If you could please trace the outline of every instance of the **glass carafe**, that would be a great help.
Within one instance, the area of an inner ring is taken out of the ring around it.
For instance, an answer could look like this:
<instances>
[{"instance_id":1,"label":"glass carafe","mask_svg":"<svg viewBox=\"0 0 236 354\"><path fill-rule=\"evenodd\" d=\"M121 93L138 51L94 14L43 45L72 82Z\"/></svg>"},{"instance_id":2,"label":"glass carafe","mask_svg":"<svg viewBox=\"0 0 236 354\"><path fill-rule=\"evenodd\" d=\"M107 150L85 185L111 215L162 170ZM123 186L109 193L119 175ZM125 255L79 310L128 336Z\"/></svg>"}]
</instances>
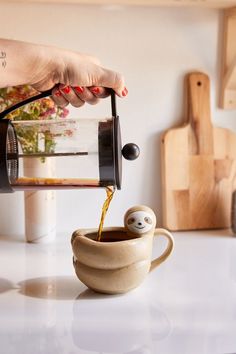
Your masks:
<instances>
[{"instance_id":1,"label":"glass carafe","mask_svg":"<svg viewBox=\"0 0 236 354\"><path fill-rule=\"evenodd\" d=\"M90 188L112 186L121 188L121 175L122 155L129 160L135 159L140 152L136 144L126 144L122 150L120 132L119 119L116 113L115 96L113 92L111 96L112 112L112 117L97 119L66 119L15 121L11 121L7 119L0 119L0 192L9 192L21 190ZM53 166L51 174L43 173L46 162ZM0 118L5 117L2 111ZM9 113L9 109L4 112Z\"/></svg>"}]
</instances>

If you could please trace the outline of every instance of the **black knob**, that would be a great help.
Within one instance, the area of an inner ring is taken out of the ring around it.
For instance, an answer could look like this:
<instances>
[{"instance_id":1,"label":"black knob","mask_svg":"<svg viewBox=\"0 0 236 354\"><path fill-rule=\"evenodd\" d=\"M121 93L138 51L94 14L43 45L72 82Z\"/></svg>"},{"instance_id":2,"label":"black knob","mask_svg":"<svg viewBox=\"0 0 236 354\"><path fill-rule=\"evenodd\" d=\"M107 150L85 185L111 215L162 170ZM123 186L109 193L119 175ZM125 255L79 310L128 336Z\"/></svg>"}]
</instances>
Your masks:
<instances>
[{"instance_id":1,"label":"black knob","mask_svg":"<svg viewBox=\"0 0 236 354\"><path fill-rule=\"evenodd\" d=\"M134 160L138 157L140 153L140 149L139 148L136 144L132 143L128 143L123 147L122 152L123 157L128 160Z\"/></svg>"}]
</instances>

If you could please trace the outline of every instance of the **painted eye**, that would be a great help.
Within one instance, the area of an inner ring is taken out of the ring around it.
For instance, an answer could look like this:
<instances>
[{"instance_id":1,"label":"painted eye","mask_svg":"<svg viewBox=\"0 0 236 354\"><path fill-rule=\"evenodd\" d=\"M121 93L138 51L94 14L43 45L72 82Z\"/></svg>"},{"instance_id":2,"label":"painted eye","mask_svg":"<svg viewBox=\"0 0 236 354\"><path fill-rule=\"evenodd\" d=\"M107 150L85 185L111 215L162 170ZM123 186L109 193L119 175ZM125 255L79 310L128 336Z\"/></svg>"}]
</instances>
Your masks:
<instances>
[{"instance_id":1,"label":"painted eye","mask_svg":"<svg viewBox=\"0 0 236 354\"><path fill-rule=\"evenodd\" d=\"M151 224L152 224L152 219L149 217L145 217L144 219L146 223Z\"/></svg>"},{"instance_id":2,"label":"painted eye","mask_svg":"<svg viewBox=\"0 0 236 354\"><path fill-rule=\"evenodd\" d=\"M129 218L127 222L128 225L133 224L135 222L135 218L133 217L131 218Z\"/></svg>"}]
</instances>

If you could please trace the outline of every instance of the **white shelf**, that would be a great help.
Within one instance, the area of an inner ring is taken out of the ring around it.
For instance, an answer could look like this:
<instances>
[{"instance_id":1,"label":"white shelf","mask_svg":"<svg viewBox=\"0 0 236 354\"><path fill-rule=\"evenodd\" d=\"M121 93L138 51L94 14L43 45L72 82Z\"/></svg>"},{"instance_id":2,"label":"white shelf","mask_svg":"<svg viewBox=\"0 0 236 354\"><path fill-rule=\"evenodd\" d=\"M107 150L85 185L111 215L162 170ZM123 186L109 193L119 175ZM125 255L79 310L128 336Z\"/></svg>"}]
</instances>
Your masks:
<instances>
[{"instance_id":1,"label":"white shelf","mask_svg":"<svg viewBox=\"0 0 236 354\"><path fill-rule=\"evenodd\" d=\"M224 109L236 109L236 40L235 42L236 34L236 7L231 9L225 10L224 15L223 40L222 57L223 55L222 64L221 92L220 103L220 107Z\"/></svg>"},{"instance_id":2,"label":"white shelf","mask_svg":"<svg viewBox=\"0 0 236 354\"><path fill-rule=\"evenodd\" d=\"M106 5L132 5L153 6L173 6L177 7L184 6L196 6L200 7L219 8L228 8L236 6L236 0L116 0L112 1L106 0L11 0L14 2L27 2L32 3L30 2L47 3L65 3L67 4L72 3L83 4ZM0 2L11 2L4 0L0 0Z\"/></svg>"}]
</instances>

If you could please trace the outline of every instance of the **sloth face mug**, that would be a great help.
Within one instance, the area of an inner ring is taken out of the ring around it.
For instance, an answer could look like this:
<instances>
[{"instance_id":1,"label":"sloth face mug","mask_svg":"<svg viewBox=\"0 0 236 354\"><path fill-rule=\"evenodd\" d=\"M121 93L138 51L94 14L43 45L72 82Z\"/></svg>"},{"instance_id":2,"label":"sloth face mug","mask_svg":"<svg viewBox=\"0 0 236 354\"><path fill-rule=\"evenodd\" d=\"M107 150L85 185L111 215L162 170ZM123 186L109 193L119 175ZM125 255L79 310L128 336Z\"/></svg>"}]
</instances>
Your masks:
<instances>
[{"instance_id":1,"label":"sloth face mug","mask_svg":"<svg viewBox=\"0 0 236 354\"><path fill-rule=\"evenodd\" d=\"M153 211L146 206L141 205L130 208L126 213L124 217L124 227L111 227L103 229L101 241L97 242L97 229L86 229L76 230L72 236L73 263L77 277L88 287L97 292L108 294L118 294L127 292L135 288L141 284L149 272L152 271L170 256L174 247L174 239L170 232L165 229L159 228L155 228L156 224L156 217ZM158 237L163 236L167 239L167 246L163 253L157 258L152 260L152 255L153 241L154 235Z\"/></svg>"}]
</instances>

